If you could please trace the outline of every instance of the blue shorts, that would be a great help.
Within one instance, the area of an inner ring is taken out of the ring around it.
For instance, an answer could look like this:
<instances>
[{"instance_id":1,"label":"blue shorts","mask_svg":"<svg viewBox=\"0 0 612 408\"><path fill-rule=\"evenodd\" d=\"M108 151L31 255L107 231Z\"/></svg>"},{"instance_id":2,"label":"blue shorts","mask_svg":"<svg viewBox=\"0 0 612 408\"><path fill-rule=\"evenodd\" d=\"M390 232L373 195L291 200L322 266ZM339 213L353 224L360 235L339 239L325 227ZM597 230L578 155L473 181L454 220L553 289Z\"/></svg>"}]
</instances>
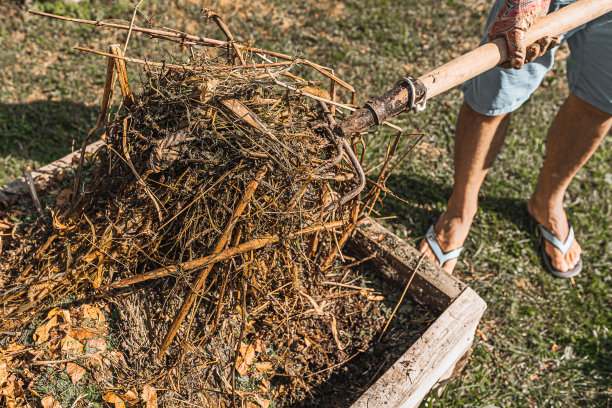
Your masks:
<instances>
[{"instance_id":1,"label":"blue shorts","mask_svg":"<svg viewBox=\"0 0 612 408\"><path fill-rule=\"evenodd\" d=\"M568 42L570 53L567 62L567 75L570 92L602 111L612 114L612 12L560 36L560 40ZM466 82L462 87L465 100L475 111L485 115L494 116L514 111L529 99L532 93L537 89L546 73L552 68L556 47L519 70L511 69L494 68ZM503 0L496 0L487 19L487 24L481 44L487 43L487 30L503 4ZM549 11L552 12L576 0L552 0Z\"/></svg>"}]
</instances>

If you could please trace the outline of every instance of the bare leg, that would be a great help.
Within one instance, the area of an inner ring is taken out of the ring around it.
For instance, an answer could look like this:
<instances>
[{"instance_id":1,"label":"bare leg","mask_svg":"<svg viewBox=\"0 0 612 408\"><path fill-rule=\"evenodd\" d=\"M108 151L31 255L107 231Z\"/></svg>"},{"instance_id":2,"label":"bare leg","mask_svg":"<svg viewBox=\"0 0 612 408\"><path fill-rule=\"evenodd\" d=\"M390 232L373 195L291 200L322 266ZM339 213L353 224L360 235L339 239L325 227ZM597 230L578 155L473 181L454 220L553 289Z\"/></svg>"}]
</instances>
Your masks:
<instances>
[{"instance_id":1,"label":"bare leg","mask_svg":"<svg viewBox=\"0 0 612 408\"><path fill-rule=\"evenodd\" d=\"M595 151L612 126L612 116L596 108L574 95L570 95L567 99L555 118L548 131L546 147L547 151L545 161L541 170L536 188L528 204L528 212L545 228L563 241L567 238L569 231L567 218L563 208L563 197L570 182ZM580 259L581 248L575 240L564 258L561 252L549 243L545 242L545 251L551 258L553 266L562 272L572 269Z\"/></svg>"},{"instance_id":2,"label":"bare leg","mask_svg":"<svg viewBox=\"0 0 612 408\"><path fill-rule=\"evenodd\" d=\"M473 110L465 101L459 113L455 135L455 148L454 159L455 171L453 192L448 202L446 211L442 214L434 229L438 241L443 251L447 252L462 246L466 238L477 209L478 193L486 175L499 151L505 139L510 121L510 115L489 116L483 115ZM419 250L435 262L437 261L426 240L420 243ZM449 260L442 268L451 274L456 264L457 260Z\"/></svg>"}]
</instances>

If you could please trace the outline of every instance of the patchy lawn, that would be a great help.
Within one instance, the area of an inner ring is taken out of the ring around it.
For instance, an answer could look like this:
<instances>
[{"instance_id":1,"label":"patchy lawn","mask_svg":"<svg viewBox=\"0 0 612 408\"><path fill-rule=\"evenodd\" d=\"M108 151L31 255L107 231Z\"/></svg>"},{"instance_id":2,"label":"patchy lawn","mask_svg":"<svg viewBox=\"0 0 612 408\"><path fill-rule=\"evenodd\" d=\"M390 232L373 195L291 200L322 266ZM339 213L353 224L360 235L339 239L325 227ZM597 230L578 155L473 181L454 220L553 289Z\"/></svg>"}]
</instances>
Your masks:
<instances>
[{"instance_id":1,"label":"patchy lawn","mask_svg":"<svg viewBox=\"0 0 612 408\"><path fill-rule=\"evenodd\" d=\"M532 191L544 154L544 140L547 126L567 94L564 61L558 62L530 102L516 112L505 147L481 191L481 205L456 274L470 285L489 303L471 362L461 378L451 384L441 397L423 404L432 407L499 406L608 406L612 397L612 349L610 328L612 324L612 230L611 177L612 147L608 138L570 187L565 205L584 251L585 272L573 282L554 279L540 266L536 236L527 219L526 200ZM230 1L220 0L205 3L223 15L239 40L254 40L259 46L301 56L335 68L338 75L358 88L358 104L383 91L404 75L417 76L477 45L490 1L459 2L451 0L436 2L378 0L289 2L277 0ZM26 7L86 18L131 18L131 8L126 2L84 0L78 4L55 1L13 1L0 2L0 183L20 175L26 164L38 166L70 152L74 142L78 145L95 121L105 73L105 61L99 57L76 52L71 47L81 45L104 50L113 42L124 43L125 33L99 30L26 15ZM394 121L406 130L428 133L418 149L387 184L405 202L388 197L382 216L398 216L386 224L414 245L421 239L432 218L440 214L452 188L452 157L454 124L461 101L460 91L454 90L429 103L426 111L418 115L405 114ZM198 14L203 2L144 0L141 13L167 26L222 38L215 25L205 24ZM131 40L128 55L161 59L136 34ZM385 134L375 134L369 140L369 157L382 153L386 143Z\"/></svg>"}]
</instances>

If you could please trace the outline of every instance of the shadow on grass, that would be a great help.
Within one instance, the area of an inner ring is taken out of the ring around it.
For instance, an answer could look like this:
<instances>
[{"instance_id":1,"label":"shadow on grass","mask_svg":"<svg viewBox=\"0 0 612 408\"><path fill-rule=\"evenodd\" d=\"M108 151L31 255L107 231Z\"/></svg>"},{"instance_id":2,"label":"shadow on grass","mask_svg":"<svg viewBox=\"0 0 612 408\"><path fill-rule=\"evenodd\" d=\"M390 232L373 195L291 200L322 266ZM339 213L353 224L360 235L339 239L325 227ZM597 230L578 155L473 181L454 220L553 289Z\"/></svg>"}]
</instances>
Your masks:
<instances>
[{"instance_id":1,"label":"shadow on grass","mask_svg":"<svg viewBox=\"0 0 612 408\"><path fill-rule=\"evenodd\" d=\"M392 175L386 183L387 187L395 194L408 202L406 203L392 197L387 197L380 215L381 217L396 216L396 221L409 227L423 229L423 235L432 221L438 217L446 207L446 203L452 192L452 188L448 186L447 180L427 178L419 175L402 175ZM518 198L502 196L480 195L479 200L479 213L495 213L520 229L526 230L531 228L526 206L527 202L524 198Z\"/></svg>"},{"instance_id":2,"label":"shadow on grass","mask_svg":"<svg viewBox=\"0 0 612 408\"><path fill-rule=\"evenodd\" d=\"M95 123L99 108L68 101L36 101L31 103L19 104L6 104L0 105L0 158L5 158L0 174L0 179L21 174L22 168L26 163L46 164L71 152L74 143L75 148L80 145L90 129Z\"/></svg>"}]
</instances>

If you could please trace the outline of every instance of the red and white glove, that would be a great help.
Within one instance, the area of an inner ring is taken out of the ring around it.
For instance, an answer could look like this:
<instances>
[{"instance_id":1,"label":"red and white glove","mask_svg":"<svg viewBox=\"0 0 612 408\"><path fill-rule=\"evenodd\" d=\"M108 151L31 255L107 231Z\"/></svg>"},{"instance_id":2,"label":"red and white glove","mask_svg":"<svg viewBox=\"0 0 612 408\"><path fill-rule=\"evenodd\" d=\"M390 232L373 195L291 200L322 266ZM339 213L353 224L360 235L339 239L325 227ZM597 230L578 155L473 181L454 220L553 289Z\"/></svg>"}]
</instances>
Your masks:
<instances>
[{"instance_id":1,"label":"red and white glove","mask_svg":"<svg viewBox=\"0 0 612 408\"><path fill-rule=\"evenodd\" d=\"M557 37L545 37L528 46L524 42L524 37L527 30L533 24L541 17L547 14L550 4L550 0L505 0L503 6L490 27L488 33L489 42L500 37L504 37L508 45L509 61L499 65L504 68L510 68L519 69L523 67L524 63L528 63L542 55L548 50L558 45L559 41Z\"/></svg>"}]
</instances>

